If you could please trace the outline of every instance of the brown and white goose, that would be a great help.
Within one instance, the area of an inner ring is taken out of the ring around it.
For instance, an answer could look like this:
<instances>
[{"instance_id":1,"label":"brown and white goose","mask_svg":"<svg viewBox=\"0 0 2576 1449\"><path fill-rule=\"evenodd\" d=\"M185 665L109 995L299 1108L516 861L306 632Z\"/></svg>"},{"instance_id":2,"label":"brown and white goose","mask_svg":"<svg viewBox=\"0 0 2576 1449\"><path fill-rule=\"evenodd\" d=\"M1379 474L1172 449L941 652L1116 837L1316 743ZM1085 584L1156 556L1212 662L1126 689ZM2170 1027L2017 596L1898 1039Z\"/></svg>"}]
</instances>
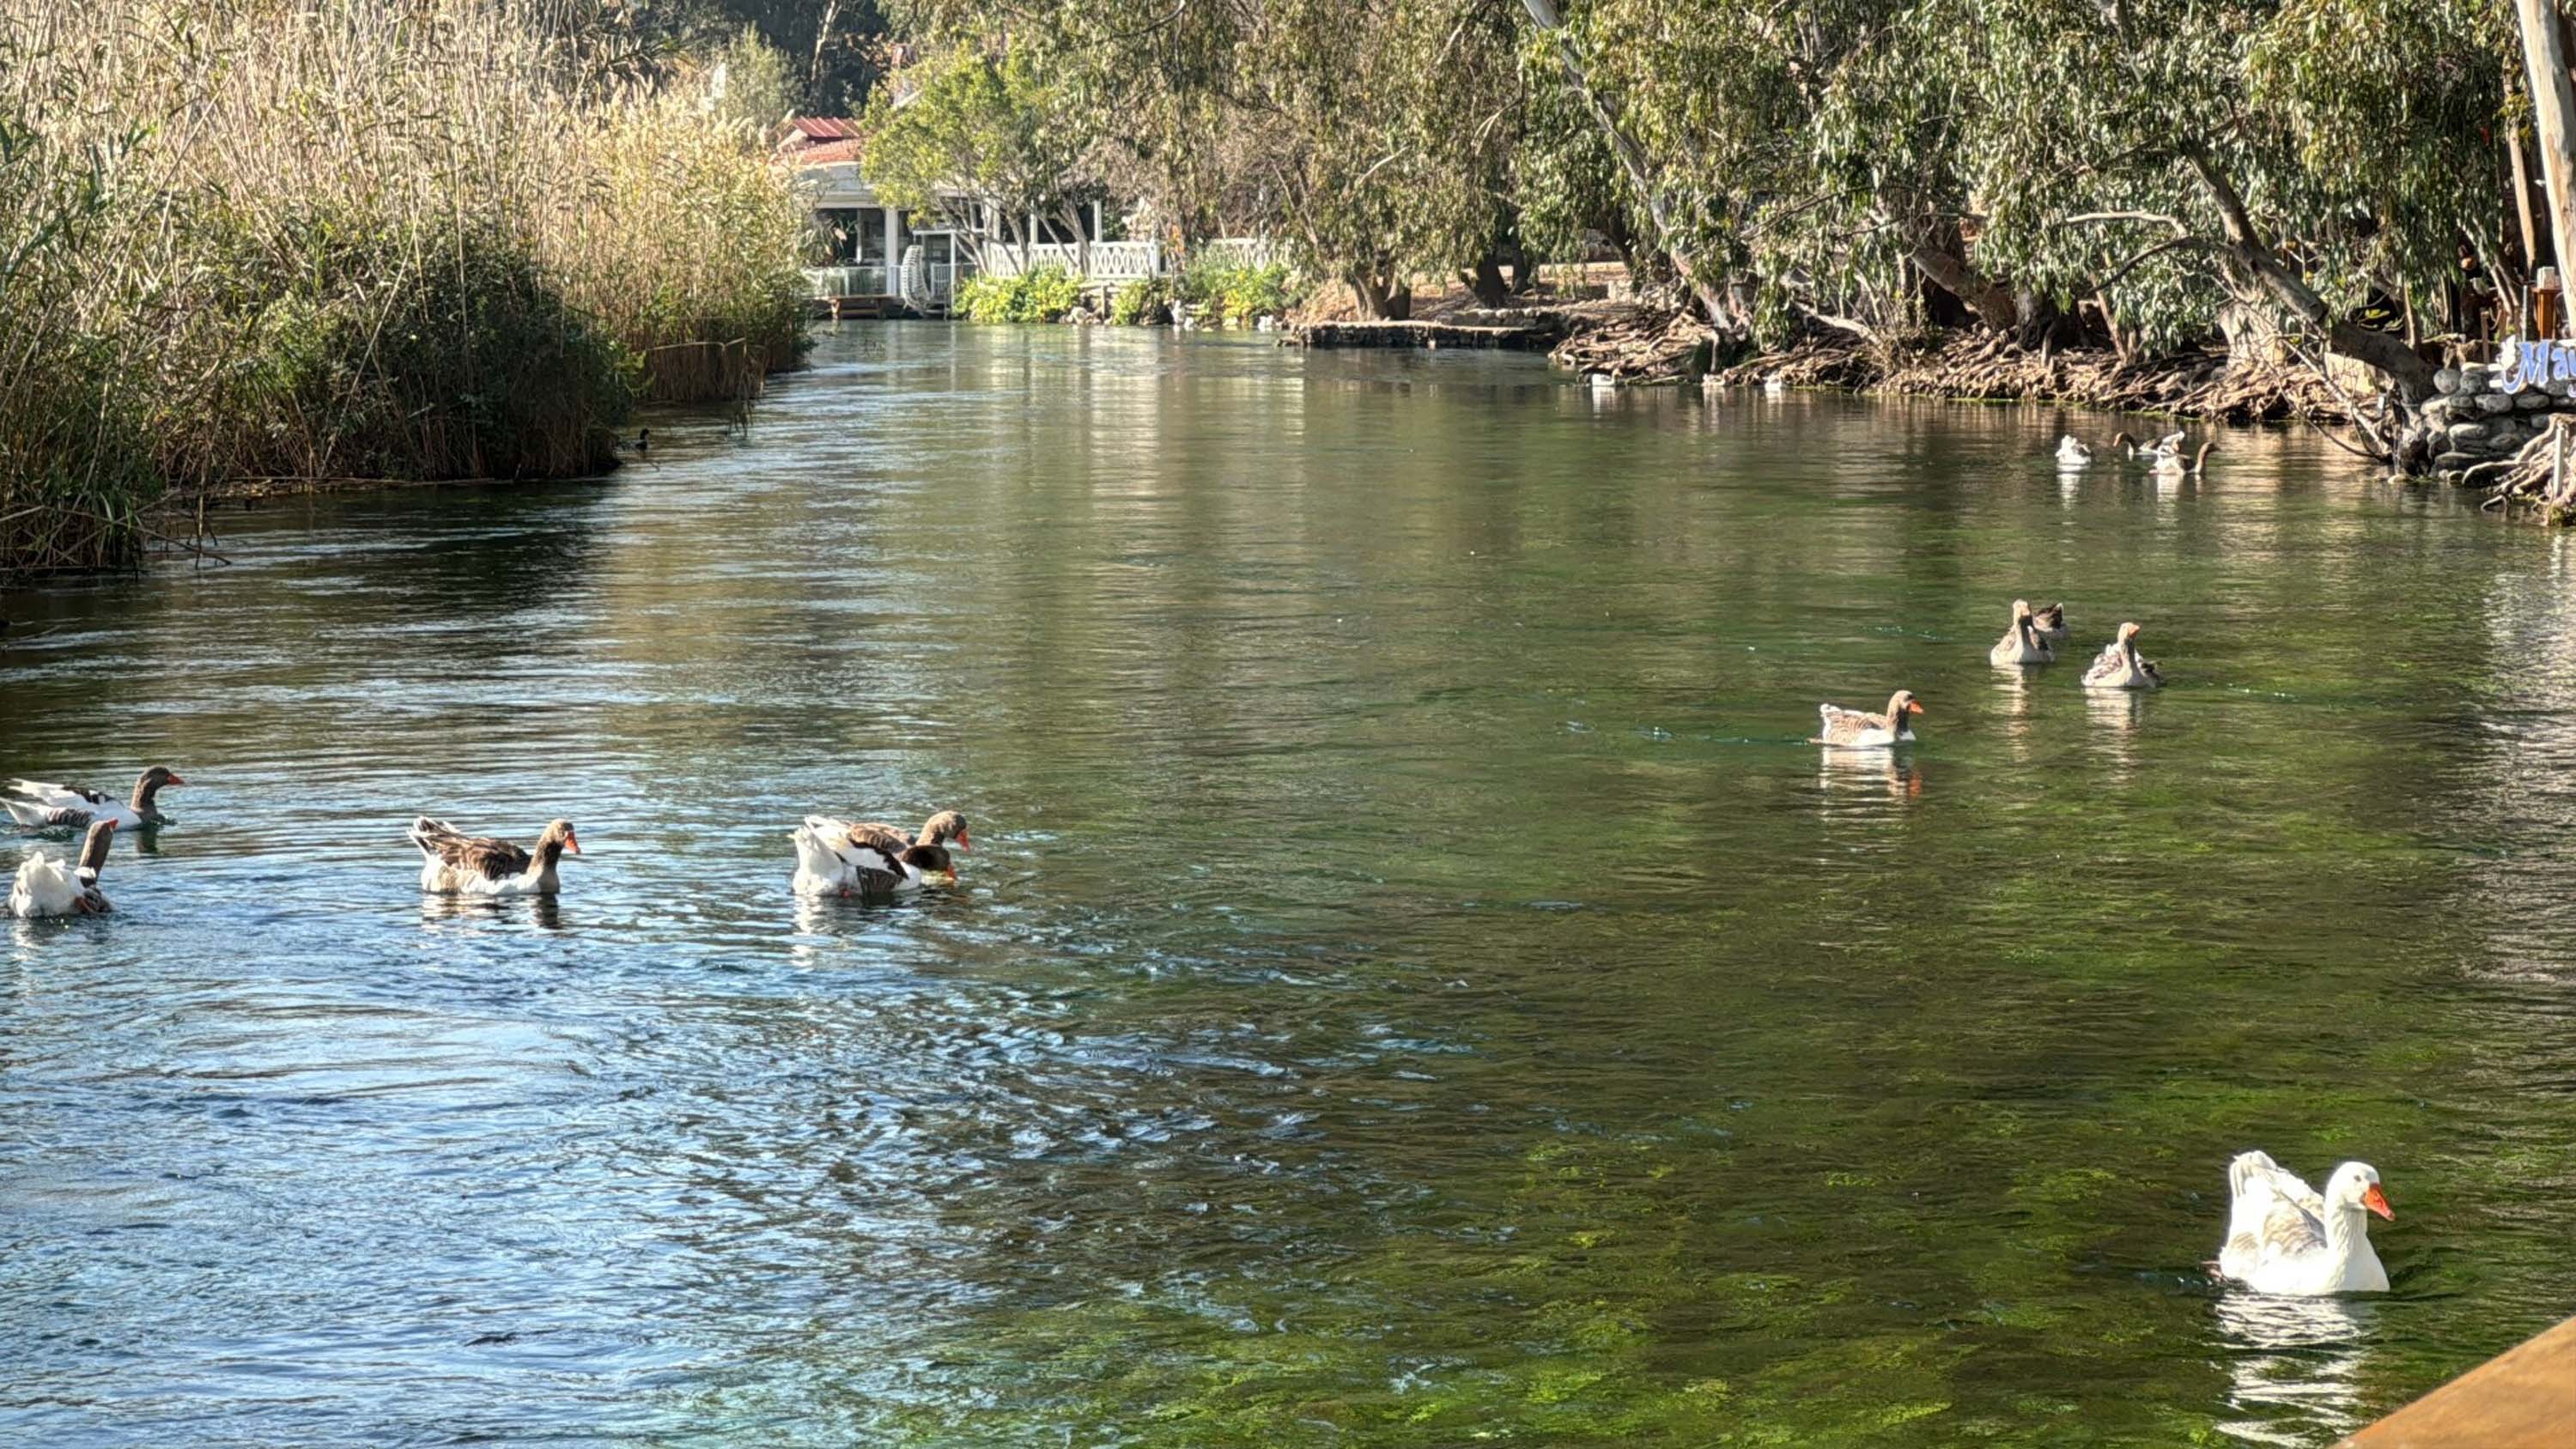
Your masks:
<instances>
[{"instance_id":1,"label":"brown and white goose","mask_svg":"<svg viewBox=\"0 0 2576 1449\"><path fill-rule=\"evenodd\" d=\"M422 816L411 827L407 836L425 856L420 888L427 893L490 896L552 896L559 891L557 866L563 852L581 853L572 822L560 818L548 823L532 851L498 838L466 836L444 821Z\"/></svg>"},{"instance_id":2,"label":"brown and white goose","mask_svg":"<svg viewBox=\"0 0 2576 1449\"><path fill-rule=\"evenodd\" d=\"M1989 651L1990 662L1999 666L2016 666L2053 663L2054 651L2037 628L2032 609L2026 600L2017 599L2013 601L2011 623L2006 633Z\"/></svg>"},{"instance_id":3,"label":"brown and white goose","mask_svg":"<svg viewBox=\"0 0 2576 1449\"><path fill-rule=\"evenodd\" d=\"M2202 476L2207 456L2218 446L2214 442L2204 441L2189 460L2185 461L2178 448L2156 456L2151 469L2160 478L2170 479Z\"/></svg>"},{"instance_id":4,"label":"brown and white goose","mask_svg":"<svg viewBox=\"0 0 2576 1449\"><path fill-rule=\"evenodd\" d=\"M80 786L13 778L0 788L0 804L19 825L33 827L81 827L106 820L127 829L160 824L163 818L157 807L157 795L162 788L187 784L183 777L158 764L140 773L129 800L121 805L103 792Z\"/></svg>"},{"instance_id":5,"label":"brown and white goose","mask_svg":"<svg viewBox=\"0 0 2576 1449\"><path fill-rule=\"evenodd\" d=\"M2033 626L2040 636L2053 647L2064 642L2068 635L2063 602L2055 602L2043 609L2034 609L2033 614Z\"/></svg>"},{"instance_id":6,"label":"brown and white goose","mask_svg":"<svg viewBox=\"0 0 2576 1449\"><path fill-rule=\"evenodd\" d=\"M39 851L28 856L17 872L9 897L10 914L22 919L105 913L111 908L98 886L99 874L107 858L116 824L113 820L99 820L90 826L76 865L68 865L61 859Z\"/></svg>"},{"instance_id":7,"label":"brown and white goose","mask_svg":"<svg viewBox=\"0 0 2576 1449\"><path fill-rule=\"evenodd\" d=\"M2104 648L2087 669L2082 680L2085 687L2100 689L2151 689L2161 687L2164 681L2155 663L2140 656L2135 641L2141 627L2133 622L2123 622L2119 627L2115 640Z\"/></svg>"},{"instance_id":8,"label":"brown and white goose","mask_svg":"<svg viewBox=\"0 0 2576 1449\"><path fill-rule=\"evenodd\" d=\"M948 842L961 852L970 849L968 822L961 813L946 809L931 816L911 839L893 827L874 823L852 823L818 815L807 816L797 836L800 858L796 889L805 894L885 894L919 889L930 874L941 875L951 885L958 879ZM820 858L810 858L807 835L837 862L838 870L823 868Z\"/></svg>"},{"instance_id":9,"label":"brown and white goose","mask_svg":"<svg viewBox=\"0 0 2576 1449\"><path fill-rule=\"evenodd\" d=\"M1846 709L1829 703L1819 705L1821 733L1808 742L1833 747L1856 748L1883 748L1914 741L1909 716L1926 712L1909 690L1898 690L1890 699L1884 715Z\"/></svg>"}]
</instances>

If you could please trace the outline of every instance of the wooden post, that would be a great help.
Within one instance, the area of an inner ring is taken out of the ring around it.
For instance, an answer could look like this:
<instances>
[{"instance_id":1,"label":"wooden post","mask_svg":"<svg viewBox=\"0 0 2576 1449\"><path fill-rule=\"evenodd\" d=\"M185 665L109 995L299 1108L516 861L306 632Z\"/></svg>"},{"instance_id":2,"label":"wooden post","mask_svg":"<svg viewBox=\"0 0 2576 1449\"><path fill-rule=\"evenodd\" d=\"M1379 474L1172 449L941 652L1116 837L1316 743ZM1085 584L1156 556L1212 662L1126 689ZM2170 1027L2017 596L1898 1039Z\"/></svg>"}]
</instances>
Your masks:
<instances>
[{"instance_id":1,"label":"wooden post","mask_svg":"<svg viewBox=\"0 0 2576 1449\"><path fill-rule=\"evenodd\" d=\"M2564 261L2576 245L2576 176L2576 84L2572 84L2565 47L2562 43L2557 0L2515 0L2544 176L2549 194L2554 258Z\"/></svg>"}]
</instances>

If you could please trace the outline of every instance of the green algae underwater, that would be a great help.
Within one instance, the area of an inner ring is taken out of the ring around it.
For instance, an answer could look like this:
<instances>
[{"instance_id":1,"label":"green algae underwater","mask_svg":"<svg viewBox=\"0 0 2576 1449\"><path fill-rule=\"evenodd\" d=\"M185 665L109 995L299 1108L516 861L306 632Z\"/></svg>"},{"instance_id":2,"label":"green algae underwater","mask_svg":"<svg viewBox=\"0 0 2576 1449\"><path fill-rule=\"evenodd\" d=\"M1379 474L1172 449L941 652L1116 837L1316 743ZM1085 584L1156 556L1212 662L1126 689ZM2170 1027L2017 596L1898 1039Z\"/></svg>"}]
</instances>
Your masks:
<instances>
[{"instance_id":1,"label":"green algae underwater","mask_svg":"<svg viewBox=\"0 0 2576 1449\"><path fill-rule=\"evenodd\" d=\"M654 458L603 483L312 501L229 525L228 567L9 599L0 742L11 770L56 779L165 760L190 777L168 830L110 861L113 918L14 934L1 983L1 1351L17 1368L0 1426L64 1444L159 1432L230 1443L466 1436L579 1443L2037 1445L2324 1444L2576 1309L2576 917L2557 886L2576 809L2576 557L2565 540L2369 480L2313 436L2229 432L2203 480L2050 465L2058 432L2105 438L2120 418L1831 397L1596 396L1526 358L1321 354L1129 332L844 324L739 432L680 412L653 419ZM2258 1145L2314 1180L2348 1156L2379 1167L2398 1217L2371 1226L2394 1288L2378 1298L2265 1301L2213 1282L2229 1154ZM961 888L882 909L793 903L785 828L809 808L909 820L946 805L976 822ZM570 813L586 846L557 906L425 907L399 830L418 809L515 835ZM1820 700L1876 708L1901 685L1928 706L1911 751L1827 759L1806 743ZM2014 597L2067 601L2073 658L2029 673L1985 664ZM2153 697L2087 697L2075 677L2123 618L2173 682Z\"/></svg>"}]
</instances>

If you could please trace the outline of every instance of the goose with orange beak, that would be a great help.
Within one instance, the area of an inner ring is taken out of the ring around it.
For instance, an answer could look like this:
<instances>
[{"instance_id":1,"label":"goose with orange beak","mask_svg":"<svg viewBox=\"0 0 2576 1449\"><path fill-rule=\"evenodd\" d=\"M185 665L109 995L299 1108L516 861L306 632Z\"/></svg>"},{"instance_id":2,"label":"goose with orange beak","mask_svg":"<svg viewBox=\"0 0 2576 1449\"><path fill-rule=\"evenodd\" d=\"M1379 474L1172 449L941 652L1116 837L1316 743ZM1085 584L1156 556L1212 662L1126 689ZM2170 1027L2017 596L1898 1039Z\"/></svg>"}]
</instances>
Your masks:
<instances>
[{"instance_id":1,"label":"goose with orange beak","mask_svg":"<svg viewBox=\"0 0 2576 1449\"><path fill-rule=\"evenodd\" d=\"M547 825L532 850L498 838L466 836L444 821L422 816L409 828L408 837L425 857L420 886L427 893L484 896L553 896L559 892L558 863L563 852L581 853L574 827L571 821L558 818Z\"/></svg>"},{"instance_id":2,"label":"goose with orange beak","mask_svg":"<svg viewBox=\"0 0 2576 1449\"><path fill-rule=\"evenodd\" d=\"M2374 1166L2354 1160L2339 1165L2320 1194L2258 1150L2239 1154L2228 1166L2231 1191L2230 1227L2218 1263L2220 1274L2261 1293L2289 1296L2320 1296L2346 1292L2384 1292L2389 1288L2388 1276L2367 1235L2369 1214L2393 1221L2394 1212Z\"/></svg>"},{"instance_id":3,"label":"goose with orange beak","mask_svg":"<svg viewBox=\"0 0 2576 1449\"><path fill-rule=\"evenodd\" d=\"M1820 733L1810 743L1843 748L1885 748L1916 740L1910 725L1910 716L1924 714L1924 708L1909 690L1898 690L1890 699L1885 713L1878 714L1848 709L1828 703L1819 705Z\"/></svg>"},{"instance_id":4,"label":"goose with orange beak","mask_svg":"<svg viewBox=\"0 0 2576 1449\"><path fill-rule=\"evenodd\" d=\"M82 786L13 778L0 788L0 804L19 825L35 828L84 828L101 820L128 829L160 825L164 820L157 804L158 793L166 787L186 785L185 779L167 767L156 765L141 772L128 801L120 804L104 792Z\"/></svg>"}]
</instances>

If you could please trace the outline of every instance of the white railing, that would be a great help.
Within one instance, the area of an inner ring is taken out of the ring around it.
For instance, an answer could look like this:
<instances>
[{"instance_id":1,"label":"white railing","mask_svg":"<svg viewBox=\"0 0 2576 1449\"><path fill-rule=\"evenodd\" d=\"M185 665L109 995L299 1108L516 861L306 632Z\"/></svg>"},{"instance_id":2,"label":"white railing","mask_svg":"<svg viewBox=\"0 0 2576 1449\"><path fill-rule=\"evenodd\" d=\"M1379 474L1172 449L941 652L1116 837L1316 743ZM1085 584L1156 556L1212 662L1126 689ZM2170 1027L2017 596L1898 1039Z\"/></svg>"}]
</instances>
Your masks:
<instances>
[{"instance_id":1,"label":"white railing","mask_svg":"<svg viewBox=\"0 0 2576 1449\"><path fill-rule=\"evenodd\" d=\"M991 239L983 248L984 271L998 277L1057 267L1095 282L1116 282L1161 275L1165 269L1161 244L1153 241L1104 241L1087 244L1039 244L1022 247Z\"/></svg>"},{"instance_id":2,"label":"white railing","mask_svg":"<svg viewBox=\"0 0 2576 1449\"><path fill-rule=\"evenodd\" d=\"M1093 282L1110 283L1174 274L1181 270L1181 258L1155 241L1106 241L1090 243L1087 248L1076 244L1039 244L1021 248L990 238L983 244L982 270L994 276L1010 276L1056 266ZM1226 238L1202 242L1190 253L1193 259L1212 258L1231 267L1269 265L1277 251L1265 238Z\"/></svg>"},{"instance_id":3,"label":"white railing","mask_svg":"<svg viewBox=\"0 0 2576 1449\"><path fill-rule=\"evenodd\" d=\"M1201 243L1193 252L1193 259L1212 259L1229 266L1250 268L1270 265L1276 258L1276 250L1268 238L1215 238Z\"/></svg>"},{"instance_id":4,"label":"white railing","mask_svg":"<svg viewBox=\"0 0 2576 1449\"><path fill-rule=\"evenodd\" d=\"M805 274L812 289L811 295L821 299L891 295L887 282L887 269L881 265L866 266L842 266L806 269Z\"/></svg>"}]
</instances>

